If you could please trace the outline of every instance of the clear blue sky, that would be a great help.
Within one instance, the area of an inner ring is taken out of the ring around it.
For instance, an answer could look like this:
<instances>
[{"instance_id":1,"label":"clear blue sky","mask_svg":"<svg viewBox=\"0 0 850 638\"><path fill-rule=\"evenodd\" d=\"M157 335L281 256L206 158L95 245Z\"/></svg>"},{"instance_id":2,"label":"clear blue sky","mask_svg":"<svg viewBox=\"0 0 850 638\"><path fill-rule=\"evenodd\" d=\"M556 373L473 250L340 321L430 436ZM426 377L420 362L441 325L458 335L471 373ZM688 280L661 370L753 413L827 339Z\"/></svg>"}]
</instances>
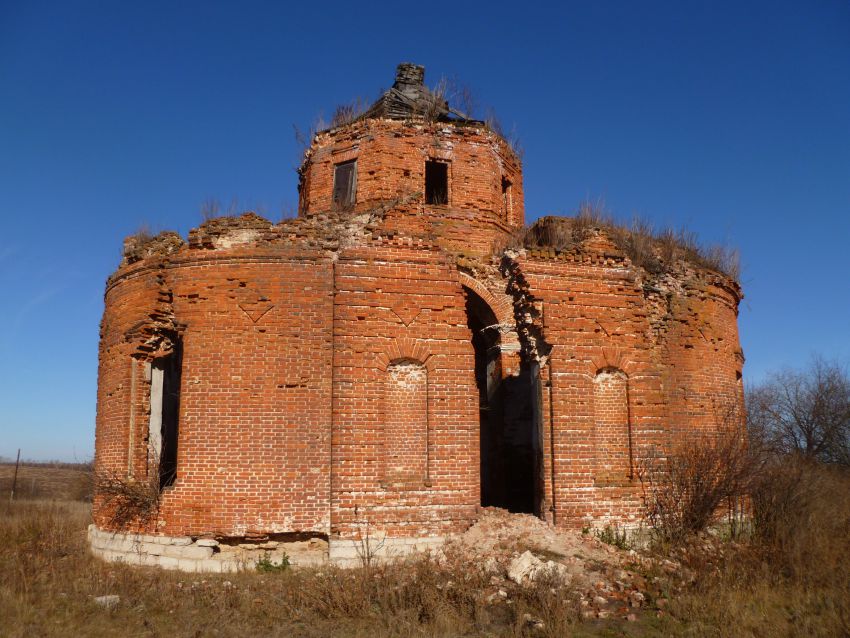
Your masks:
<instances>
[{"instance_id":1,"label":"clear blue sky","mask_svg":"<svg viewBox=\"0 0 850 638\"><path fill-rule=\"evenodd\" d=\"M706 241L727 241L741 248L744 266L740 327L748 381L758 381L770 369L804 364L813 351L850 359L850 4L847 0L666 2L434 3L232 2L49 2L0 0L0 278L3 311L0 320L0 455L11 456L20 445L26 458L87 459L93 452L98 332L105 279L118 264L122 238L142 226L185 232L200 222L199 207L208 198L266 206L273 213L295 204L297 151L292 124L307 128L316 116L358 96L370 98L391 84L396 63L411 60L427 66L426 82L453 75L470 85L481 104L495 107L507 129L515 125L525 148L524 175L528 218L573 211L581 200L602 198L616 216L644 215L659 224L688 225Z\"/></svg>"}]
</instances>

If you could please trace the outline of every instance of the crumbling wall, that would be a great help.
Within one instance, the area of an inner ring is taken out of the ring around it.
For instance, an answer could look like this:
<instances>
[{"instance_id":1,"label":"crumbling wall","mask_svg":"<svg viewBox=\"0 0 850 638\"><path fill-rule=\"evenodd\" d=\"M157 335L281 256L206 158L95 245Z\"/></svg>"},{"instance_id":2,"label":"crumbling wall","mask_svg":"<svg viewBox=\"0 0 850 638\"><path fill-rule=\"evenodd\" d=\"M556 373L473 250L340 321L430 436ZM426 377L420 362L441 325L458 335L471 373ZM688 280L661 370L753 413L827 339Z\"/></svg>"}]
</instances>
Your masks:
<instances>
[{"instance_id":1,"label":"crumbling wall","mask_svg":"<svg viewBox=\"0 0 850 638\"><path fill-rule=\"evenodd\" d=\"M179 411L176 481L163 487L154 517L130 530L114 521L102 497L95 499L94 516L98 530L143 531L148 554L177 559L168 537L205 562L220 545L250 552L267 543L329 541L328 556L354 560L371 535L407 547L433 543L472 524L482 501L492 497L502 506L538 513L562 527L640 520L639 462L741 419L741 363L736 323L740 289L691 249L690 260L659 259L651 240L582 218L573 225L552 218L537 227L526 247L504 250L524 221L521 164L504 140L481 123L382 119L375 116L317 135L301 167L301 216L275 224L255 214L208 219L183 240L175 232L128 237L121 266L107 283L99 356L96 468L138 482L156 471L158 413L150 411L165 383L163 357L180 352ZM350 211L333 203L335 164L357 160L356 202ZM427 161L447 163L448 202L426 204L425 175ZM114 551L97 529L91 534L104 552ZM487 464L484 450L497 450Z\"/></svg>"},{"instance_id":2,"label":"crumbling wall","mask_svg":"<svg viewBox=\"0 0 850 638\"><path fill-rule=\"evenodd\" d=\"M343 162L357 160L356 212L368 210L380 202L403 198L410 201L410 206L394 208L385 229L403 236L426 236L453 250L483 255L490 251L495 240L525 223L521 169L519 161L503 140L481 123L454 123L369 119L317 135L301 168L300 214L309 216L317 212L333 210L334 167ZM425 203L425 164L427 160L447 161L449 201L446 205L429 205Z\"/></svg>"},{"instance_id":3,"label":"crumbling wall","mask_svg":"<svg viewBox=\"0 0 850 638\"><path fill-rule=\"evenodd\" d=\"M526 354L539 360L542 387L544 503L547 515L559 525L601 524L607 521L634 524L641 518L641 491L637 469L640 459L668 452L674 443L690 440L724 426L723 415L713 407L720 404L741 411L740 368L742 361L735 322L740 291L727 277L683 263L663 274L654 275L634 265L603 233L595 232L582 244L566 250L539 249L508 252L502 268L516 302L518 328ZM600 391L602 378L622 381L616 392Z\"/></svg>"},{"instance_id":4,"label":"crumbling wall","mask_svg":"<svg viewBox=\"0 0 850 638\"><path fill-rule=\"evenodd\" d=\"M439 537L462 530L473 521L479 497L477 392L474 377L474 360L465 316L463 292L452 262L435 247L409 245L403 240L380 240L341 252L335 266L333 450L332 535L357 542L369 534L403 538ZM401 394L390 390L392 370L400 364L415 366L425 386L418 385L416 401L399 402ZM401 419L417 429L415 448L400 456L392 449L394 433L386 431Z\"/></svg>"},{"instance_id":5,"label":"crumbling wall","mask_svg":"<svg viewBox=\"0 0 850 638\"><path fill-rule=\"evenodd\" d=\"M101 343L96 469L140 480L151 471L148 423L151 403L150 362L168 352L170 337L179 333L183 348L177 480L162 491L159 509L149 531L158 533L224 536L311 531L327 535L329 528L332 281L332 255L319 245L328 239L311 234L294 240L261 217L251 216L212 220L191 234L189 245L138 260L126 259L107 287ZM95 506L95 522L104 529L114 527L108 507L99 500Z\"/></svg>"}]
</instances>

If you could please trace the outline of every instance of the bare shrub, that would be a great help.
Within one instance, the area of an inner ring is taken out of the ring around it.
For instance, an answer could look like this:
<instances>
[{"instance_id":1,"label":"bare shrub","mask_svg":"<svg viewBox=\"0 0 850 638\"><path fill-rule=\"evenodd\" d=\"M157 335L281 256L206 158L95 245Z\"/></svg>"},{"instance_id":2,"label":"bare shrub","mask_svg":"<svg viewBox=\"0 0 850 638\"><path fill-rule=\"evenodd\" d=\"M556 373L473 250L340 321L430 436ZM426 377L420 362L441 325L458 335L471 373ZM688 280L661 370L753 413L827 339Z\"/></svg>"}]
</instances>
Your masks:
<instances>
[{"instance_id":1,"label":"bare shrub","mask_svg":"<svg viewBox=\"0 0 850 638\"><path fill-rule=\"evenodd\" d=\"M779 454L772 457L752 487L752 534L745 543L724 544L711 551L711 564L692 566L697 572L692 586L671 598L669 612L684 622L698 622L696 635L737 636L769 635L784 636L845 636L850 635L850 535L850 473L842 467L824 464L799 454Z\"/></svg>"},{"instance_id":2,"label":"bare shrub","mask_svg":"<svg viewBox=\"0 0 850 638\"><path fill-rule=\"evenodd\" d=\"M96 471L93 480L95 497L101 499L105 510L108 511L111 525L117 528L127 528L135 526L145 527L156 519L160 510L161 495L159 471L157 462L154 470L148 471L146 475L138 478L132 477L117 471Z\"/></svg>"},{"instance_id":3,"label":"bare shrub","mask_svg":"<svg viewBox=\"0 0 850 638\"><path fill-rule=\"evenodd\" d=\"M509 250L517 251L525 247L526 237L529 229L526 225L512 231L506 236L497 237L492 244L492 254L497 255L501 255L504 251Z\"/></svg>"},{"instance_id":4,"label":"bare shrub","mask_svg":"<svg viewBox=\"0 0 850 638\"><path fill-rule=\"evenodd\" d=\"M371 527L370 521L365 512L362 519L357 525L357 536L355 542L355 550L362 566L367 569L371 568L376 561L379 553L384 547L386 543L386 533L375 534ZM355 505L355 516L359 515L360 511L359 507Z\"/></svg>"},{"instance_id":5,"label":"bare shrub","mask_svg":"<svg viewBox=\"0 0 850 638\"><path fill-rule=\"evenodd\" d=\"M772 560L794 578L809 579L818 574L847 573L850 567L850 474L843 468L825 465L801 454L791 454L774 458L760 481L752 489L753 528L756 542L767 552Z\"/></svg>"},{"instance_id":6,"label":"bare shrub","mask_svg":"<svg viewBox=\"0 0 850 638\"><path fill-rule=\"evenodd\" d=\"M534 224L530 228L526 229L522 241L526 247L550 247L560 251L570 251L577 243L574 236L573 224Z\"/></svg>"},{"instance_id":7,"label":"bare shrub","mask_svg":"<svg viewBox=\"0 0 850 638\"><path fill-rule=\"evenodd\" d=\"M452 112L464 119L473 119L477 110L477 101L473 91L469 85L461 81L455 76L450 76L442 79L441 83L443 96Z\"/></svg>"},{"instance_id":8,"label":"bare shrub","mask_svg":"<svg viewBox=\"0 0 850 638\"><path fill-rule=\"evenodd\" d=\"M444 117L448 106L448 80L443 76L435 85L435 86L423 95L418 105L426 122L434 122Z\"/></svg>"},{"instance_id":9,"label":"bare shrub","mask_svg":"<svg viewBox=\"0 0 850 638\"><path fill-rule=\"evenodd\" d=\"M703 531L722 515L721 505L746 497L755 473L756 464L748 449L745 437L738 429L703 436L696 440L681 443L668 454L645 457L638 464L638 477L642 485L646 519L654 535L660 540L668 542L680 542L693 534Z\"/></svg>"}]
</instances>

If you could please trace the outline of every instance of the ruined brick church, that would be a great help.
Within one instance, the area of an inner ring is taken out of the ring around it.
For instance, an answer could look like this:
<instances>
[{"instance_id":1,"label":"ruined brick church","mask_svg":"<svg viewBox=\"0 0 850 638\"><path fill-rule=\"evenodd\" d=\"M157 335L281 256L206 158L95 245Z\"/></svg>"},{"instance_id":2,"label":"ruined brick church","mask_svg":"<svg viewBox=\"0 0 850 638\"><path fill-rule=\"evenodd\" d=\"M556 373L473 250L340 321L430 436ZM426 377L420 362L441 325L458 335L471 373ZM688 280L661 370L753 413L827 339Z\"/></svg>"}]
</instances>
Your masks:
<instances>
[{"instance_id":1,"label":"ruined brick church","mask_svg":"<svg viewBox=\"0 0 850 638\"><path fill-rule=\"evenodd\" d=\"M736 317L742 293L734 279L695 260L652 248L639 264L629 243L603 224L547 216L525 230L522 165L511 145L488 125L457 112L424 84L424 67L402 63L393 84L366 112L315 134L300 166L299 216L274 223L252 213L209 219L182 239L176 232L126 239L122 263L107 282L100 336L95 471L132 487L155 485L156 501L129 518L114 494L96 494L90 539L94 552L108 559L194 570L224 571L284 550L294 563L355 560L370 537L387 553L432 545L471 526L484 506L531 513L561 527L639 522L641 514L640 460L719 426L718 406L742 405L742 361Z\"/></svg>"}]
</instances>

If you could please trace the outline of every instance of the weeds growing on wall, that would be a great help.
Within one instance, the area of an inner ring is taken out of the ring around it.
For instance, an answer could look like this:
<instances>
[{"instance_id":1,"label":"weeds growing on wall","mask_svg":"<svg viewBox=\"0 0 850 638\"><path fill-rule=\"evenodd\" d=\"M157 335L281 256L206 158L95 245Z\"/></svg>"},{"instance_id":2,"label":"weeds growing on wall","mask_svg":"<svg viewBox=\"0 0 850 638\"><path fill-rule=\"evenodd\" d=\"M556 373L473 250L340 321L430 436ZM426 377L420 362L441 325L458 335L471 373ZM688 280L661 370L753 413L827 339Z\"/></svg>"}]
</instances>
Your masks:
<instances>
[{"instance_id":1,"label":"weeds growing on wall","mask_svg":"<svg viewBox=\"0 0 850 638\"><path fill-rule=\"evenodd\" d=\"M618 223L599 203L584 202L573 217L553 218L543 218L524 231L519 238L519 245L526 248L544 247L566 252L580 249L583 242L590 238L597 229L601 230L628 256L632 263L652 274L660 274L670 269L679 261L686 261L724 274L737 281L740 276L740 260L738 250L718 245L705 246L700 243L695 233L687 230L657 229L647 220L636 218L629 224Z\"/></svg>"},{"instance_id":2,"label":"weeds growing on wall","mask_svg":"<svg viewBox=\"0 0 850 638\"><path fill-rule=\"evenodd\" d=\"M279 562L275 562L267 556L260 559L256 565L256 570L261 573L279 573L287 571L291 567L289 558L285 553Z\"/></svg>"},{"instance_id":3,"label":"weeds growing on wall","mask_svg":"<svg viewBox=\"0 0 850 638\"><path fill-rule=\"evenodd\" d=\"M334 128L348 124L353 122L361 116L368 110L370 105L369 101L359 97L351 102L338 105L334 110L328 128Z\"/></svg>"},{"instance_id":4,"label":"weeds growing on wall","mask_svg":"<svg viewBox=\"0 0 850 638\"><path fill-rule=\"evenodd\" d=\"M620 549L629 549L630 545L628 538L628 532L625 528L621 528L616 525L607 525L603 528L594 530L594 535L602 542Z\"/></svg>"},{"instance_id":5,"label":"weeds growing on wall","mask_svg":"<svg viewBox=\"0 0 850 638\"><path fill-rule=\"evenodd\" d=\"M515 125L507 131L493 108L488 110L485 120L485 124L505 141L513 152L517 159L521 161L524 156L524 148Z\"/></svg>"}]
</instances>

